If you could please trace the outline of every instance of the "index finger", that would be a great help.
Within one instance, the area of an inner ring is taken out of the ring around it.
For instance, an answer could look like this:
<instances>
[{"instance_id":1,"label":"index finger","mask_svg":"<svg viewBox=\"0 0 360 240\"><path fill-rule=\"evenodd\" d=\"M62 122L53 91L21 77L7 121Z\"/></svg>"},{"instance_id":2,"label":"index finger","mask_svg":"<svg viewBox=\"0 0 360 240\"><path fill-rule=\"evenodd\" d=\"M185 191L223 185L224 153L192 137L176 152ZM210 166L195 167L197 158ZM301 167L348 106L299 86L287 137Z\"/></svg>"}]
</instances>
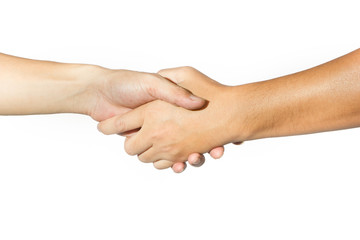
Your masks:
<instances>
[{"instance_id":1,"label":"index finger","mask_svg":"<svg viewBox=\"0 0 360 240\"><path fill-rule=\"evenodd\" d=\"M98 130L103 133L107 135L114 134L122 133L137 129L142 127L144 119L144 105L143 105L120 116L115 116L106 120L103 121L98 124Z\"/></svg>"}]
</instances>

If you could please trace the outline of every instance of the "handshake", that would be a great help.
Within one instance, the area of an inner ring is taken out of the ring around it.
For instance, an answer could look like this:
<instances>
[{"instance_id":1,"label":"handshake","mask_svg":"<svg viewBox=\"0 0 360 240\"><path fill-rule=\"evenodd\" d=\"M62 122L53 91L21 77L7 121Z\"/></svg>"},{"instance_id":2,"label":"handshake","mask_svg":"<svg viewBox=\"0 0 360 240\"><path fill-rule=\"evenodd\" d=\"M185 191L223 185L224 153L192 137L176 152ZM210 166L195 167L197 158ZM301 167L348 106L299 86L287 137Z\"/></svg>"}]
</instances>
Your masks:
<instances>
[{"instance_id":1,"label":"handshake","mask_svg":"<svg viewBox=\"0 0 360 240\"><path fill-rule=\"evenodd\" d=\"M153 163L156 169L163 169L172 167L175 172L181 172L185 169L187 160L192 166L201 166L205 159L203 153L208 152L214 158L220 158L224 150L223 145L230 142L240 142L239 136L233 134L237 131L231 127L236 127L231 111L235 110L230 103L237 101L230 96L232 88L223 85L211 79L195 69L190 67L179 67L181 68L163 69L156 74L119 70L110 75L107 81L103 82L104 86L97 88L99 98L97 107L88 115L99 121L98 128L103 134L119 134L126 137L125 144L125 151L130 155L137 155L139 160L146 163Z\"/></svg>"},{"instance_id":2,"label":"handshake","mask_svg":"<svg viewBox=\"0 0 360 240\"><path fill-rule=\"evenodd\" d=\"M223 154L225 144L232 143L238 144L244 141L263 138L296 135L350 128L360 126L360 50L356 50L346 55L308 70L265 81L236 86L225 86L211 79L194 68L184 67L160 70L157 74L122 70L114 70L92 65L78 64L70 64L31 60L0 54L0 115L67 113L87 114L99 122L98 129L105 134L119 134L126 137L125 150L129 155L137 155L140 161L154 164L155 168L162 169L172 167L175 172L182 172L186 166L186 161L195 166L201 166L205 160L203 154L207 152L214 158L220 158Z\"/></svg>"}]
</instances>

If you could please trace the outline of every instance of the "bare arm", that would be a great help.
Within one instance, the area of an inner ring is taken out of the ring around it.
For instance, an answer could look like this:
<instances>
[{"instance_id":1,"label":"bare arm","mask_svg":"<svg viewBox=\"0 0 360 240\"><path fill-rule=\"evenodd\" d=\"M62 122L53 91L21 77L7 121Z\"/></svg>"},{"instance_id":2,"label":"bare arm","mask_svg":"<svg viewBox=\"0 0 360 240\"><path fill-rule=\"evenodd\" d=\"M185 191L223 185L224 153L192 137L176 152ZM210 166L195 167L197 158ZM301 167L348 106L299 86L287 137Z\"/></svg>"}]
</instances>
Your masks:
<instances>
[{"instance_id":1,"label":"bare arm","mask_svg":"<svg viewBox=\"0 0 360 240\"><path fill-rule=\"evenodd\" d=\"M238 134L236 140L244 140L311 133L357 127L360 126L360 50L357 50L344 56L311 69L290 75L267 81L255 83L234 88L233 91L241 100L246 96L248 106L245 118L239 116L240 112L235 119L241 120L238 124L237 130ZM249 132L239 126L244 124L249 128ZM247 132L244 137L243 132Z\"/></svg>"},{"instance_id":2,"label":"bare arm","mask_svg":"<svg viewBox=\"0 0 360 240\"><path fill-rule=\"evenodd\" d=\"M88 71L91 70L92 66L75 64L66 64L44 61L38 61L0 54L0 114L6 115L29 114L60 113L64 112L81 113L85 113L84 105L80 105L81 101L80 97L88 88L91 81L82 76Z\"/></svg>"}]
</instances>

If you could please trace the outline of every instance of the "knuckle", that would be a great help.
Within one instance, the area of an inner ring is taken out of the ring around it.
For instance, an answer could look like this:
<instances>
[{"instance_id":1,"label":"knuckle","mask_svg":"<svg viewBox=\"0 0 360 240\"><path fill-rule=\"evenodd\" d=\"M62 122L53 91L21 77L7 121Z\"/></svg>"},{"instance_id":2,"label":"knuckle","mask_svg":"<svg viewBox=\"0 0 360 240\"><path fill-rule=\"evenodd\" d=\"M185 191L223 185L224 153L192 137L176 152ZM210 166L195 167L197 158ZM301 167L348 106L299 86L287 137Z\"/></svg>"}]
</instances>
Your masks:
<instances>
[{"instance_id":1,"label":"knuckle","mask_svg":"<svg viewBox=\"0 0 360 240\"><path fill-rule=\"evenodd\" d=\"M174 77L174 79L169 78L171 79L169 80L173 80L177 83L176 78L181 78L185 75L190 75L198 71L193 67L191 66L182 66L180 67L173 68L167 69L163 69L157 72L159 75L167 77L170 76Z\"/></svg>"},{"instance_id":2,"label":"knuckle","mask_svg":"<svg viewBox=\"0 0 360 240\"><path fill-rule=\"evenodd\" d=\"M138 158L141 162L146 163L152 162L150 160L146 155L142 154L138 156Z\"/></svg>"},{"instance_id":3,"label":"knuckle","mask_svg":"<svg viewBox=\"0 0 360 240\"><path fill-rule=\"evenodd\" d=\"M166 69L162 69L158 71L157 74L161 75L165 74L167 70Z\"/></svg>"},{"instance_id":4,"label":"knuckle","mask_svg":"<svg viewBox=\"0 0 360 240\"><path fill-rule=\"evenodd\" d=\"M162 138L162 131L160 128L159 130L155 132L150 135L149 136L150 141L154 143L159 142Z\"/></svg>"},{"instance_id":5,"label":"knuckle","mask_svg":"<svg viewBox=\"0 0 360 240\"><path fill-rule=\"evenodd\" d=\"M155 131L153 132L149 136L150 141L154 143L159 143L167 141L171 141L170 137L172 132L169 128L169 127L167 123L168 122L164 122L162 126Z\"/></svg>"},{"instance_id":6,"label":"knuckle","mask_svg":"<svg viewBox=\"0 0 360 240\"><path fill-rule=\"evenodd\" d=\"M130 142L126 140L124 145L124 149L127 154L131 156L137 155L136 154L134 151L131 143L128 143Z\"/></svg>"},{"instance_id":7,"label":"knuckle","mask_svg":"<svg viewBox=\"0 0 360 240\"><path fill-rule=\"evenodd\" d=\"M173 145L168 145L163 147L162 150L162 152L167 153L167 158L171 161L175 162L176 161L180 161L180 162L184 160L182 156L183 155L182 152L181 148L177 145L175 144L171 144Z\"/></svg>"},{"instance_id":8,"label":"knuckle","mask_svg":"<svg viewBox=\"0 0 360 240\"><path fill-rule=\"evenodd\" d=\"M115 127L118 132L119 133L123 132L126 128L126 124L124 120L123 122L123 119L120 119L120 118L116 120L115 123Z\"/></svg>"},{"instance_id":9,"label":"knuckle","mask_svg":"<svg viewBox=\"0 0 360 240\"><path fill-rule=\"evenodd\" d=\"M100 122L97 126L98 131L104 134L108 135L105 130L104 127L103 123Z\"/></svg>"},{"instance_id":10,"label":"knuckle","mask_svg":"<svg viewBox=\"0 0 360 240\"><path fill-rule=\"evenodd\" d=\"M177 106L184 106L182 107L188 106L189 100L189 96L190 98L191 93L184 89L180 89L180 88L172 94L174 98L174 104Z\"/></svg>"},{"instance_id":11,"label":"knuckle","mask_svg":"<svg viewBox=\"0 0 360 240\"><path fill-rule=\"evenodd\" d=\"M172 156L173 147L170 145L164 145L166 146L162 146L161 151L162 152L166 154L168 156ZM171 160L173 159L168 159Z\"/></svg>"},{"instance_id":12,"label":"knuckle","mask_svg":"<svg viewBox=\"0 0 360 240\"><path fill-rule=\"evenodd\" d=\"M145 79L144 78L145 83L144 87L147 92L151 97L158 98L157 96L161 93L160 89L162 88L158 87L163 83L163 81L162 77L157 74L155 74L149 73Z\"/></svg>"},{"instance_id":13,"label":"knuckle","mask_svg":"<svg viewBox=\"0 0 360 240\"><path fill-rule=\"evenodd\" d=\"M160 163L158 162L154 162L153 164L154 168L159 170L162 169Z\"/></svg>"},{"instance_id":14,"label":"knuckle","mask_svg":"<svg viewBox=\"0 0 360 240\"><path fill-rule=\"evenodd\" d=\"M158 92L159 92L157 88L151 85L150 84L147 88L147 90L148 94L152 97L157 98L158 94Z\"/></svg>"},{"instance_id":15,"label":"knuckle","mask_svg":"<svg viewBox=\"0 0 360 240\"><path fill-rule=\"evenodd\" d=\"M182 66L184 67L180 67L179 70L184 73L192 73L196 71L196 69L194 67L190 66Z\"/></svg>"},{"instance_id":16,"label":"knuckle","mask_svg":"<svg viewBox=\"0 0 360 240\"><path fill-rule=\"evenodd\" d=\"M154 167L155 168L159 170L163 169L168 168L168 167L165 162L165 160L160 160L158 161L157 161L153 163Z\"/></svg>"},{"instance_id":17,"label":"knuckle","mask_svg":"<svg viewBox=\"0 0 360 240\"><path fill-rule=\"evenodd\" d=\"M153 163L153 164L156 169L160 170L168 168L172 166L173 164L174 163L164 160L160 160Z\"/></svg>"},{"instance_id":18,"label":"knuckle","mask_svg":"<svg viewBox=\"0 0 360 240\"><path fill-rule=\"evenodd\" d=\"M190 92L187 90L178 86L176 86L173 90L172 94L174 99L181 99L181 97L188 96L190 95Z\"/></svg>"},{"instance_id":19,"label":"knuckle","mask_svg":"<svg viewBox=\"0 0 360 240\"><path fill-rule=\"evenodd\" d=\"M148 73L147 76L146 80L148 81L148 84L152 84L156 81L162 80L163 79L162 76L161 76L157 73Z\"/></svg>"},{"instance_id":20,"label":"knuckle","mask_svg":"<svg viewBox=\"0 0 360 240\"><path fill-rule=\"evenodd\" d=\"M167 168L165 168L160 166L154 165L154 168L158 170L163 170Z\"/></svg>"}]
</instances>

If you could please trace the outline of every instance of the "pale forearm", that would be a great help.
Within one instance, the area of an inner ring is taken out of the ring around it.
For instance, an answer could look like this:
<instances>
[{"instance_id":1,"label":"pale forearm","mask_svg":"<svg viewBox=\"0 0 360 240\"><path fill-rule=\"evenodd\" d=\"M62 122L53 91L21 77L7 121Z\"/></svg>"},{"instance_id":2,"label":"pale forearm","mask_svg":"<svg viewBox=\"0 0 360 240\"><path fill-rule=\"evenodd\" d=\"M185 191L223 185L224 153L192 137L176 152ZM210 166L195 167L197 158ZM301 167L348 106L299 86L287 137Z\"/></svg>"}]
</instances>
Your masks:
<instances>
[{"instance_id":1,"label":"pale forearm","mask_svg":"<svg viewBox=\"0 0 360 240\"><path fill-rule=\"evenodd\" d=\"M241 101L246 101L247 107L240 104L241 108L247 111L239 113L246 117L235 117L239 120L238 125L244 126L237 129L238 132L242 131L246 133L245 135L238 134L238 140L247 140L263 138L311 133L356 127L360 126L360 51L358 50L347 55L322 65L305 71L290 75L267 81L255 83L237 87L233 90Z\"/></svg>"},{"instance_id":2,"label":"pale forearm","mask_svg":"<svg viewBox=\"0 0 360 240\"><path fill-rule=\"evenodd\" d=\"M80 97L86 90L91 81L89 75L93 70L94 66L78 64L68 64L44 61L40 61L20 58L2 54L0 54L0 115L35 114L60 113L66 112L77 113L86 113Z\"/></svg>"}]
</instances>

